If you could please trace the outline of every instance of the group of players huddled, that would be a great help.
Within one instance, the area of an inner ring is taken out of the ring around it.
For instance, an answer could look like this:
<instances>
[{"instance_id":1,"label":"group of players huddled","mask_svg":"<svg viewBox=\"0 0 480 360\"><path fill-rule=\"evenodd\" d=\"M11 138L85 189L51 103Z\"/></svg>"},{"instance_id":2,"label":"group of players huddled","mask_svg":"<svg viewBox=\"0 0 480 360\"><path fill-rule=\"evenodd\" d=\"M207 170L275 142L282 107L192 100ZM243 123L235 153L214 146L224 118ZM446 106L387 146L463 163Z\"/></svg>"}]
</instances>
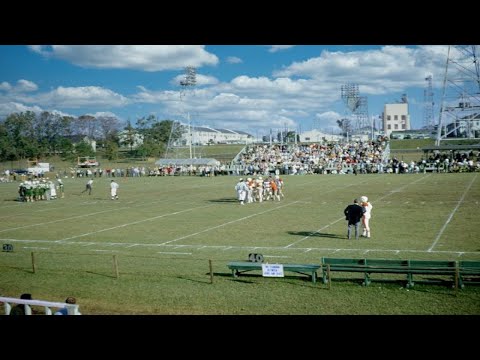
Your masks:
<instances>
[{"instance_id":1,"label":"group of players huddled","mask_svg":"<svg viewBox=\"0 0 480 360\"><path fill-rule=\"evenodd\" d=\"M275 199L278 201L284 197L283 191L284 183L279 175L265 177L259 176L255 179L250 177L245 180L241 177L235 187L237 193L237 197L241 205L248 203L268 201L269 200L274 201Z\"/></svg>"},{"instance_id":2,"label":"group of players huddled","mask_svg":"<svg viewBox=\"0 0 480 360\"><path fill-rule=\"evenodd\" d=\"M20 183L18 190L19 197L18 200L22 202L32 202L36 201L57 199L57 191L58 189L62 198L64 197L64 185L61 179L57 180L58 184L57 185L52 181L48 178L40 180L27 180Z\"/></svg>"}]
</instances>

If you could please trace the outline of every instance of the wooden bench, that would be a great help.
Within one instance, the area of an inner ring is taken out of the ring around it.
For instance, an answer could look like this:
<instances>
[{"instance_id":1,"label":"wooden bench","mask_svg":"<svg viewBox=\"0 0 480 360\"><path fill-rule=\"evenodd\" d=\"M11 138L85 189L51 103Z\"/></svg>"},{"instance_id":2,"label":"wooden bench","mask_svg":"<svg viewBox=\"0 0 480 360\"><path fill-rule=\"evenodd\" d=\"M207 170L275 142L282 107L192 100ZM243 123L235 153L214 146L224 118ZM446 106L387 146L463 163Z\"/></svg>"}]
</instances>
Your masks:
<instances>
[{"instance_id":1,"label":"wooden bench","mask_svg":"<svg viewBox=\"0 0 480 360\"><path fill-rule=\"evenodd\" d=\"M280 264L283 265L283 270L297 273L309 276L311 277L313 283L316 283L317 275L317 271L322 265L310 264ZM262 271L262 263L256 262L229 262L227 265L229 269L231 269L233 277L237 277L244 272L258 270Z\"/></svg>"},{"instance_id":2,"label":"wooden bench","mask_svg":"<svg viewBox=\"0 0 480 360\"><path fill-rule=\"evenodd\" d=\"M371 273L405 274L407 276L406 281L406 287L414 287L414 275L443 275L452 276L454 283L456 275L460 279L463 275L456 261L428 260L413 260L391 259L360 259L338 258L328 258L324 257L322 260L322 275L323 283L328 283L329 277L327 266L328 264L330 272L358 272L364 274L364 278L363 285L368 285L372 282ZM429 283L434 280L428 280Z\"/></svg>"}]
</instances>

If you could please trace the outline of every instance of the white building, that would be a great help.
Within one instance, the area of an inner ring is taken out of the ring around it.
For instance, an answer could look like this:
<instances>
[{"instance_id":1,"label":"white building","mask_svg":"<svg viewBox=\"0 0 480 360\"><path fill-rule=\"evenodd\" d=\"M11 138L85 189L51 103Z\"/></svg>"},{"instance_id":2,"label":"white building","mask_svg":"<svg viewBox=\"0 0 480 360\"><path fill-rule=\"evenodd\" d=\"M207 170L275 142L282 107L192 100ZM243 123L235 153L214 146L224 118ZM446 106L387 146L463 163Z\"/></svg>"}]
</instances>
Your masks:
<instances>
[{"instance_id":1,"label":"white building","mask_svg":"<svg viewBox=\"0 0 480 360\"><path fill-rule=\"evenodd\" d=\"M410 117L408 109L408 102L403 103L387 104L384 105L383 120L383 128L386 135L389 136L392 131L405 131L411 129L410 124Z\"/></svg>"},{"instance_id":2,"label":"white building","mask_svg":"<svg viewBox=\"0 0 480 360\"><path fill-rule=\"evenodd\" d=\"M141 145L143 144L143 135L137 133L133 133L129 139L128 131L127 130L123 130L118 133L118 137L120 142L120 146L121 148L136 149ZM131 144L128 142L132 142Z\"/></svg>"},{"instance_id":3,"label":"white building","mask_svg":"<svg viewBox=\"0 0 480 360\"><path fill-rule=\"evenodd\" d=\"M237 130L223 129L211 128L207 126L192 126L189 132L188 125L184 125L185 131L182 135L180 142L183 146L192 144L195 145L220 144L245 144L254 143L255 141L253 136L245 132Z\"/></svg>"}]
</instances>

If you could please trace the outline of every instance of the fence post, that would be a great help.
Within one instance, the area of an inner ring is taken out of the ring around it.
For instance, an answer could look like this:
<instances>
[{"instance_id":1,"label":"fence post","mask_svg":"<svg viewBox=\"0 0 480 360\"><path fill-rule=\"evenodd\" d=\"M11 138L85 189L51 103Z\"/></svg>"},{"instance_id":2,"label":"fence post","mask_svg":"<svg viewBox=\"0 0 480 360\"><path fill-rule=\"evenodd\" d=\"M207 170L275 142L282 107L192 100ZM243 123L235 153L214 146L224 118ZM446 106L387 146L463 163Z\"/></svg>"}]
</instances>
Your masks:
<instances>
[{"instance_id":1,"label":"fence post","mask_svg":"<svg viewBox=\"0 0 480 360\"><path fill-rule=\"evenodd\" d=\"M212 261L213 260L209 259L209 265L210 279L210 283L213 284L213 270Z\"/></svg>"},{"instance_id":2,"label":"fence post","mask_svg":"<svg viewBox=\"0 0 480 360\"><path fill-rule=\"evenodd\" d=\"M36 273L36 268L35 259L34 252L31 252L32 268L33 273Z\"/></svg>"},{"instance_id":3,"label":"fence post","mask_svg":"<svg viewBox=\"0 0 480 360\"><path fill-rule=\"evenodd\" d=\"M119 274L117 258L116 255L113 255L113 262L114 272L117 279L119 278Z\"/></svg>"},{"instance_id":4,"label":"fence post","mask_svg":"<svg viewBox=\"0 0 480 360\"><path fill-rule=\"evenodd\" d=\"M459 285L459 268L457 260L455 263L455 271L454 282L455 296L457 296L458 289Z\"/></svg>"},{"instance_id":5,"label":"fence post","mask_svg":"<svg viewBox=\"0 0 480 360\"><path fill-rule=\"evenodd\" d=\"M329 291L331 288L331 279L330 268L330 264L327 264L327 277L328 281L327 284Z\"/></svg>"}]
</instances>

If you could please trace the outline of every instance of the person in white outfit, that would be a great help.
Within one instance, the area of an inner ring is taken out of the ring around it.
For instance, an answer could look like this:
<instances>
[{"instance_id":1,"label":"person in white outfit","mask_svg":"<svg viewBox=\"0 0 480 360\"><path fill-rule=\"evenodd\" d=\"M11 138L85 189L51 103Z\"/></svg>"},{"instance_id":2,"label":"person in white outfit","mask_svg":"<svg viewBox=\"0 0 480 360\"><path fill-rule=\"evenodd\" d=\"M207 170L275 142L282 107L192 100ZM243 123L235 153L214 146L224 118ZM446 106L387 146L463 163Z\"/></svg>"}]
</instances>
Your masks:
<instances>
[{"instance_id":1,"label":"person in white outfit","mask_svg":"<svg viewBox=\"0 0 480 360\"><path fill-rule=\"evenodd\" d=\"M373 207L371 203L368 201L368 197L367 196L363 196L360 198L361 202L361 206L364 207L365 211L362 218L363 232L362 236L365 237L370 238L371 235L369 223L371 216L371 211Z\"/></svg>"},{"instance_id":2,"label":"person in white outfit","mask_svg":"<svg viewBox=\"0 0 480 360\"><path fill-rule=\"evenodd\" d=\"M111 180L110 186L111 190L111 200L118 199L117 190L119 187L118 183L115 182L115 180Z\"/></svg>"},{"instance_id":3,"label":"person in white outfit","mask_svg":"<svg viewBox=\"0 0 480 360\"><path fill-rule=\"evenodd\" d=\"M238 183L235 186L235 190L237 191L237 195L238 199L239 200L241 205L244 205L244 202L247 194L248 188L247 184L245 183L243 178L240 178Z\"/></svg>"}]
</instances>

